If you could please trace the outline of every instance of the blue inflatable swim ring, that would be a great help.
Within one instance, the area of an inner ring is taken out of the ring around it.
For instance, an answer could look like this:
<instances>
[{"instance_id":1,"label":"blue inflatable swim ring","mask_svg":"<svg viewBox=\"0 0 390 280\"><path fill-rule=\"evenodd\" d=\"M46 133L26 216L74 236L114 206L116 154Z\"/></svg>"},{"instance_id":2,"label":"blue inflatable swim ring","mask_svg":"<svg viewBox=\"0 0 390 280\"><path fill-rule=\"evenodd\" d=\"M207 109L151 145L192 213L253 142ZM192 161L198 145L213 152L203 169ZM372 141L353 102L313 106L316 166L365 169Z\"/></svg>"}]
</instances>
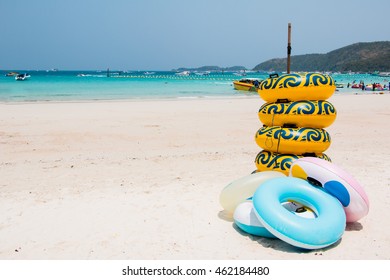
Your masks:
<instances>
[{"instance_id":1,"label":"blue inflatable swim ring","mask_svg":"<svg viewBox=\"0 0 390 280\"><path fill-rule=\"evenodd\" d=\"M252 198L251 198L246 201L239 204L236 208L233 216L234 222L241 230L252 235L270 238L276 238L273 234L268 231L261 223L258 218L253 207ZM298 215L307 218L317 218L314 212L298 203L294 202L286 202L281 204L283 207L295 215Z\"/></svg>"},{"instance_id":2,"label":"blue inflatable swim ring","mask_svg":"<svg viewBox=\"0 0 390 280\"><path fill-rule=\"evenodd\" d=\"M265 228L278 238L294 246L307 249L316 249L326 247L338 241L344 232L346 224L346 216L343 207L337 199L320 189L314 187L309 183L302 179L291 177L277 178L268 180L261 184L256 191L253 197L253 207L258 218ZM310 219L298 216L285 209L281 204L287 201L295 201L311 209L316 214L316 218Z\"/></svg>"}]
</instances>

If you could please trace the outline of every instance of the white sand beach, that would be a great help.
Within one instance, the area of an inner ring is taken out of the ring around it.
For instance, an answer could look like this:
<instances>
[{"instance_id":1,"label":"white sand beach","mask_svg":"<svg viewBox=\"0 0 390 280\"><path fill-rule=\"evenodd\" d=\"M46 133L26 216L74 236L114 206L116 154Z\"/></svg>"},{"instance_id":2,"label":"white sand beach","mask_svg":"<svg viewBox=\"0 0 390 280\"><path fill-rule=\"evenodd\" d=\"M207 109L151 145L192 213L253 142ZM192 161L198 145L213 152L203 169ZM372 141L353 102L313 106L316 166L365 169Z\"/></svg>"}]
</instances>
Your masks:
<instances>
[{"instance_id":1,"label":"white sand beach","mask_svg":"<svg viewBox=\"0 0 390 280\"><path fill-rule=\"evenodd\" d=\"M219 194L227 184L256 170L254 160L260 149L254 141L254 135L261 125L256 113L263 102L258 96L229 99L211 99L143 101L43 103L1 103L0 109L0 259L143 259L147 260L196 259L261 259L368 260L390 259L390 219L386 216L390 205L390 129L390 93L383 94L335 95L329 100L338 110L337 120L327 130L332 138L332 144L326 152L335 164L349 172L365 189L370 201L370 213L356 223L348 224L341 241L324 249L309 251L298 249L282 241L251 236L239 230L219 205Z\"/></svg>"}]
</instances>

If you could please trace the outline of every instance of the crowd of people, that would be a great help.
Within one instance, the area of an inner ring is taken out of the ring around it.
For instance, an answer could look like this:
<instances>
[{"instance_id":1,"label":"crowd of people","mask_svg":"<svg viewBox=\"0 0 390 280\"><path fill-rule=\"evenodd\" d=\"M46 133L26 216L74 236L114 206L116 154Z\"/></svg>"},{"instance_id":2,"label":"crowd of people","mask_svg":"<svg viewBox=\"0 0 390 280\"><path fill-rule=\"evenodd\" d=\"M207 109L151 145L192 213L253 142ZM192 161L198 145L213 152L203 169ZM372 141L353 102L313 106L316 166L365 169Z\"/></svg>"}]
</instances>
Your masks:
<instances>
[{"instance_id":1,"label":"crowd of people","mask_svg":"<svg viewBox=\"0 0 390 280\"><path fill-rule=\"evenodd\" d=\"M355 82L354 80L352 84L348 83L347 86L347 88L359 88L364 91L365 90L377 91L382 90L389 90L390 88L390 81L388 84L384 83L383 85L379 83L377 83L365 84L364 81L360 81L359 84Z\"/></svg>"}]
</instances>

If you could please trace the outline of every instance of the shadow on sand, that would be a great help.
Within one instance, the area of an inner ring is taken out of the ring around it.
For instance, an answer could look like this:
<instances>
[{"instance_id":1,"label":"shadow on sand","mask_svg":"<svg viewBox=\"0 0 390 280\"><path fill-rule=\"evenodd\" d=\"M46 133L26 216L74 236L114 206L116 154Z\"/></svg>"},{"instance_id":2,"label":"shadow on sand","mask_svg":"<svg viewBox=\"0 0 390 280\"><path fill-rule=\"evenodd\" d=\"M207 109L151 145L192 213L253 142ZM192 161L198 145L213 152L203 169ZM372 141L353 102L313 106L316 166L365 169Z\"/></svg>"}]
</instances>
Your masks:
<instances>
[{"instance_id":1,"label":"shadow on sand","mask_svg":"<svg viewBox=\"0 0 390 280\"><path fill-rule=\"evenodd\" d=\"M327 247L318 249L307 249L296 247L287 243L280 239L276 238L269 238L251 235L243 231L237 226L234 223L232 214L224 210L218 213L218 217L223 220L227 222L231 222L234 230L239 234L249 239L254 242L258 243L260 245L265 248L271 248L280 251L290 253L306 254L311 253L322 255L322 253L332 249L338 246L341 242L342 238L333 244ZM346 227L346 231L359 231L363 228L361 224L357 222L352 223L347 223Z\"/></svg>"},{"instance_id":2,"label":"shadow on sand","mask_svg":"<svg viewBox=\"0 0 390 280\"><path fill-rule=\"evenodd\" d=\"M258 236L254 236L250 234L248 234L243 231L234 224L231 226L241 235L248 238L254 242L256 242L265 248L271 248L280 251L289 253L293 253L304 254L316 252L321 253L319 252L324 252L338 246L339 243L340 245L341 239L336 242L333 244L325 248L315 249L307 249L296 247L277 238L267 238Z\"/></svg>"},{"instance_id":3,"label":"shadow on sand","mask_svg":"<svg viewBox=\"0 0 390 280\"><path fill-rule=\"evenodd\" d=\"M347 223L346 225L346 229L344 230L349 231L361 231L363 228L362 224L358 222L355 222L351 223Z\"/></svg>"}]
</instances>

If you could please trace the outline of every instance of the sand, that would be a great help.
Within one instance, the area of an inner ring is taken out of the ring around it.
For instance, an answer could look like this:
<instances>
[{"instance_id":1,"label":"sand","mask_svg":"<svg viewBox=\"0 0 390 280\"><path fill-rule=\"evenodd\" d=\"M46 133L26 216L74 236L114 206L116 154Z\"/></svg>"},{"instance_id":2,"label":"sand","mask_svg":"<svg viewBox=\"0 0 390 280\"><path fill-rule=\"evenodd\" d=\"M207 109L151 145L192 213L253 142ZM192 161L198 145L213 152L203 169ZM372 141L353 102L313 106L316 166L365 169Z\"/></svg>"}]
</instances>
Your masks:
<instances>
[{"instance_id":1,"label":"sand","mask_svg":"<svg viewBox=\"0 0 390 280\"><path fill-rule=\"evenodd\" d=\"M219 194L228 183L252 172L255 168L254 160L259 150L253 138L260 124L256 113L263 102L257 96L229 99L167 100L55 103L1 103L0 109L0 259L64 259L191 260L239 259L350 260L366 259L373 260L390 260L390 220L387 213L390 205L390 165L389 122L390 94L343 95L336 94L328 100L336 107L339 113L334 124L327 129L332 137L331 147L326 152L338 166L344 169L363 185L370 200L370 213L356 223L348 224L341 240L328 248L309 251L298 249L282 241L250 236L239 230L219 204Z\"/></svg>"}]
</instances>

